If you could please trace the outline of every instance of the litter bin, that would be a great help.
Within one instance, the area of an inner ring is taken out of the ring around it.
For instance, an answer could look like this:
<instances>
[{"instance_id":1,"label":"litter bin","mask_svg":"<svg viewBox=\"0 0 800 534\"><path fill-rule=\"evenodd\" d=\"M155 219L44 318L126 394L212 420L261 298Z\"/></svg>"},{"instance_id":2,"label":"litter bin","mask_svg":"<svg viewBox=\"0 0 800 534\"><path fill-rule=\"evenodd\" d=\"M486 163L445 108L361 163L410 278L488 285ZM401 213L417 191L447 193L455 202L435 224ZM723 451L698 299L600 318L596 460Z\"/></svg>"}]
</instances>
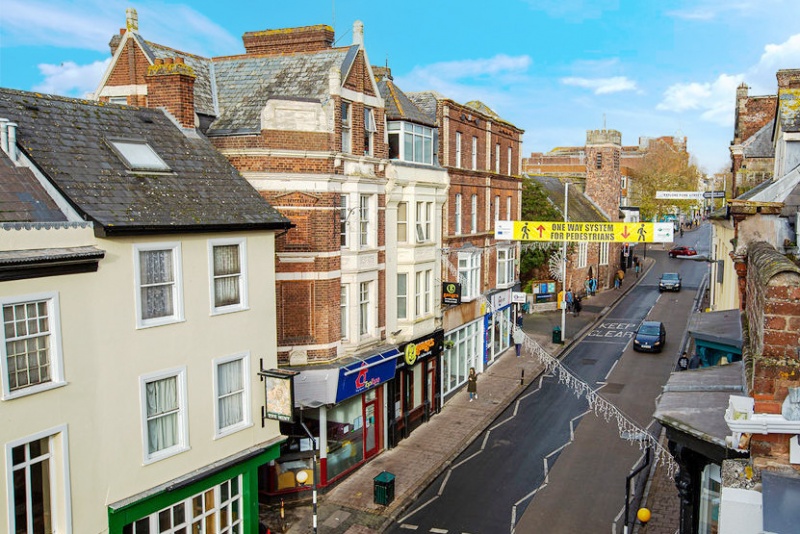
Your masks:
<instances>
[{"instance_id":1,"label":"litter bin","mask_svg":"<svg viewBox=\"0 0 800 534\"><path fill-rule=\"evenodd\" d=\"M552 336L552 342L558 344L562 343L561 331L561 327L555 326L557 327L553 327Z\"/></svg>"},{"instance_id":2,"label":"litter bin","mask_svg":"<svg viewBox=\"0 0 800 534\"><path fill-rule=\"evenodd\" d=\"M386 471L384 471L372 479L374 480L374 503L380 505L388 505L394 500L395 480L395 475Z\"/></svg>"}]
</instances>

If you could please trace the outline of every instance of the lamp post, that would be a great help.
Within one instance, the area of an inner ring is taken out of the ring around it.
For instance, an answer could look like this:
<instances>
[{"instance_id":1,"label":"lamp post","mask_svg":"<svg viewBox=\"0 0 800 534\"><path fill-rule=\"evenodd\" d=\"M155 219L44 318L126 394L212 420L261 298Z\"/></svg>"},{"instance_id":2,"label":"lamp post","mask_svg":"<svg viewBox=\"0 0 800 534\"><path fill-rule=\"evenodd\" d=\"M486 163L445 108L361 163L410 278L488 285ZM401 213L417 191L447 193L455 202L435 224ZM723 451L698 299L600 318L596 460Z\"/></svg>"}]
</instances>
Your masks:
<instances>
[{"instance_id":1,"label":"lamp post","mask_svg":"<svg viewBox=\"0 0 800 534\"><path fill-rule=\"evenodd\" d=\"M312 478L312 523L313 533L317 534L317 441L301 419L300 423L302 427L312 441L313 447ZM308 473L304 470L296 473L296 479L299 484L304 485L308 478Z\"/></svg>"},{"instance_id":2,"label":"lamp post","mask_svg":"<svg viewBox=\"0 0 800 534\"><path fill-rule=\"evenodd\" d=\"M564 224L564 234L565 238L562 244L562 290L566 296L566 275L567 253L566 226L568 222L568 188L569 182L565 182L565 187ZM560 341L563 343L565 338L566 308L566 298L562 304L561 331Z\"/></svg>"}]
</instances>

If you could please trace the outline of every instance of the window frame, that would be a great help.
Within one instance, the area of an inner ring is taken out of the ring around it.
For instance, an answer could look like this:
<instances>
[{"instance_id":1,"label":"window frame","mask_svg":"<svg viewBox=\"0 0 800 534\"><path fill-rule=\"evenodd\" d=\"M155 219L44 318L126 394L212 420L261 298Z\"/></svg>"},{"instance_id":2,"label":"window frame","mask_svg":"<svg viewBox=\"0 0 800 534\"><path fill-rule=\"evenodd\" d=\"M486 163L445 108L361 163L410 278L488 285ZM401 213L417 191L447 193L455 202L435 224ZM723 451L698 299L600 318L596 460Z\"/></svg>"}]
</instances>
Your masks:
<instances>
[{"instance_id":1,"label":"window frame","mask_svg":"<svg viewBox=\"0 0 800 534\"><path fill-rule=\"evenodd\" d=\"M346 341L350 339L349 326L349 284L341 284L340 289L340 329L341 339Z\"/></svg>"},{"instance_id":2,"label":"window frame","mask_svg":"<svg viewBox=\"0 0 800 534\"><path fill-rule=\"evenodd\" d=\"M462 168L462 136L461 132L456 132L455 143L455 168Z\"/></svg>"},{"instance_id":3,"label":"window frame","mask_svg":"<svg viewBox=\"0 0 800 534\"><path fill-rule=\"evenodd\" d=\"M507 196L506 203L506 221L510 221L513 220L512 215L512 198L511 196Z\"/></svg>"},{"instance_id":4,"label":"window frame","mask_svg":"<svg viewBox=\"0 0 800 534\"><path fill-rule=\"evenodd\" d=\"M249 309L246 238L230 238L210 239L208 242L209 266L209 288L211 315L218 315L242 311ZM214 251L215 247L230 246L232 245L238 246L239 260L238 287L239 285L239 302L232 304L221 306L216 306L216 290L215 281L218 277L214 272Z\"/></svg>"},{"instance_id":5,"label":"window frame","mask_svg":"<svg viewBox=\"0 0 800 534\"><path fill-rule=\"evenodd\" d=\"M434 144L434 129L429 126L402 121L390 121L387 125L387 135L391 152L389 158L421 164L429 165L433 164Z\"/></svg>"},{"instance_id":6,"label":"window frame","mask_svg":"<svg viewBox=\"0 0 800 534\"><path fill-rule=\"evenodd\" d=\"M508 156L508 173L507 173L510 177L512 174L512 168L513 154L513 150L511 146L509 146L507 150Z\"/></svg>"},{"instance_id":7,"label":"window frame","mask_svg":"<svg viewBox=\"0 0 800 534\"><path fill-rule=\"evenodd\" d=\"M462 235L462 194L458 192L455 196L454 209L454 235Z\"/></svg>"},{"instance_id":8,"label":"window frame","mask_svg":"<svg viewBox=\"0 0 800 534\"><path fill-rule=\"evenodd\" d=\"M497 246L497 260L496 275L498 288L504 288L513 286L515 281L516 246Z\"/></svg>"},{"instance_id":9,"label":"window frame","mask_svg":"<svg viewBox=\"0 0 800 534\"><path fill-rule=\"evenodd\" d=\"M370 248L372 245L372 226L371 222L372 202L372 195L366 194L359 194L359 248L362 249Z\"/></svg>"},{"instance_id":10,"label":"window frame","mask_svg":"<svg viewBox=\"0 0 800 534\"><path fill-rule=\"evenodd\" d=\"M372 326L373 321L371 317L370 308L370 298L372 290L372 281L363 281L359 283L359 338L362 338L371 336Z\"/></svg>"},{"instance_id":11,"label":"window frame","mask_svg":"<svg viewBox=\"0 0 800 534\"><path fill-rule=\"evenodd\" d=\"M583 241L578 243L577 251L577 255L576 268L584 268L587 266L588 254L588 242Z\"/></svg>"},{"instance_id":12,"label":"window frame","mask_svg":"<svg viewBox=\"0 0 800 534\"><path fill-rule=\"evenodd\" d=\"M50 507L51 524L54 531L61 532L60 525L65 525L65 532L71 532L72 520L72 501L71 496L69 440L68 425L60 425L5 443L5 465L7 474L13 474L15 465L13 461L13 449L20 446L25 445L47 438L49 442L48 447L48 461L51 494ZM6 477L7 513L7 521L9 532L16 531L13 475Z\"/></svg>"},{"instance_id":13,"label":"window frame","mask_svg":"<svg viewBox=\"0 0 800 534\"><path fill-rule=\"evenodd\" d=\"M140 397L142 446L143 464L148 465L163 460L190 450L189 437L189 427L187 381L187 366L181 366L173 368L146 374L140 376ZM176 378L176 394L178 405L178 436L175 444L151 453L149 449L149 437L147 405L147 384L167 379Z\"/></svg>"},{"instance_id":14,"label":"window frame","mask_svg":"<svg viewBox=\"0 0 800 534\"><path fill-rule=\"evenodd\" d=\"M599 248L599 259L598 264L602 266L603 265L608 265L609 253L609 242L601 242Z\"/></svg>"},{"instance_id":15,"label":"window frame","mask_svg":"<svg viewBox=\"0 0 800 534\"><path fill-rule=\"evenodd\" d=\"M339 208L340 228L340 248L348 248L350 243L349 234L349 221L348 223L349 213L348 208L349 204L348 195L343 193L340 196Z\"/></svg>"},{"instance_id":16,"label":"window frame","mask_svg":"<svg viewBox=\"0 0 800 534\"><path fill-rule=\"evenodd\" d=\"M473 135L472 140L472 152L471 156L472 162L472 170L478 170L478 137Z\"/></svg>"},{"instance_id":17,"label":"window frame","mask_svg":"<svg viewBox=\"0 0 800 534\"><path fill-rule=\"evenodd\" d=\"M353 107L351 102L342 99L340 108L341 118L341 129L342 135L341 142L342 148L341 146L342 153L348 154L352 154L352 115Z\"/></svg>"},{"instance_id":18,"label":"window frame","mask_svg":"<svg viewBox=\"0 0 800 534\"><path fill-rule=\"evenodd\" d=\"M136 173L148 172L165 173L172 172L169 166L161 157L150 145L146 140L140 139L117 139L111 138L106 140L116 154L130 171Z\"/></svg>"},{"instance_id":19,"label":"window frame","mask_svg":"<svg viewBox=\"0 0 800 534\"><path fill-rule=\"evenodd\" d=\"M408 243L408 202L398 202L397 215L397 241L400 243Z\"/></svg>"},{"instance_id":20,"label":"window frame","mask_svg":"<svg viewBox=\"0 0 800 534\"><path fill-rule=\"evenodd\" d=\"M422 201L416 201L416 233L417 243L426 243L431 242L433 238L431 229L432 225L432 202Z\"/></svg>"},{"instance_id":21,"label":"window frame","mask_svg":"<svg viewBox=\"0 0 800 534\"><path fill-rule=\"evenodd\" d=\"M141 329L182 322L185 320L184 311L182 268L182 250L180 242L160 242L158 243L141 243L133 245L135 307L136 305L136 328ZM173 257L173 279L172 293L174 305L174 309L172 314L149 319L143 319L143 309L140 252L171 250Z\"/></svg>"},{"instance_id":22,"label":"window frame","mask_svg":"<svg viewBox=\"0 0 800 534\"><path fill-rule=\"evenodd\" d=\"M2 374L2 390L0 394L0 398L4 401L35 394L62 386L67 384L64 373L63 353L60 314L59 292L44 292L22 295L4 296L0 298L0 311L6 306L25 305L38 302L45 302L47 307L47 319L49 327L48 341L49 347L49 380L28 386L11 390L8 363L8 342L5 332L5 328L2 329L2 341L0 345L0 370Z\"/></svg>"},{"instance_id":23,"label":"window frame","mask_svg":"<svg viewBox=\"0 0 800 534\"><path fill-rule=\"evenodd\" d=\"M408 273L404 272L397 272L396 299L396 316L398 320L408 320ZM402 316L400 312L401 306L401 301L403 311ZM401 277L403 281L401 285ZM402 285L402 291L400 290Z\"/></svg>"},{"instance_id":24,"label":"window frame","mask_svg":"<svg viewBox=\"0 0 800 534\"><path fill-rule=\"evenodd\" d=\"M458 263L457 268L462 286L462 301L467 302L474 300L480 296L481 292L480 282L481 254L477 252L466 252L464 253L458 253ZM462 267L462 261L465 263Z\"/></svg>"},{"instance_id":25,"label":"window frame","mask_svg":"<svg viewBox=\"0 0 800 534\"><path fill-rule=\"evenodd\" d=\"M215 432L214 439L218 439L233 434L249 427L253 426L251 407L251 387L250 364L250 352L244 352L221 357L214 359L212 363L213 369L214 424L214 428ZM242 420L234 424L225 427L221 427L221 417L219 403L220 399L219 386L219 370L222 365L230 363L236 361L240 361L242 366L242 388L240 392L242 396Z\"/></svg>"},{"instance_id":26,"label":"window frame","mask_svg":"<svg viewBox=\"0 0 800 534\"><path fill-rule=\"evenodd\" d=\"M377 128L375 116L375 109L365 106L363 111L364 121L364 156L374 156L374 139L377 132Z\"/></svg>"},{"instance_id":27,"label":"window frame","mask_svg":"<svg viewBox=\"0 0 800 534\"><path fill-rule=\"evenodd\" d=\"M471 196L471 234L476 234L478 231L478 197L476 193Z\"/></svg>"},{"instance_id":28,"label":"window frame","mask_svg":"<svg viewBox=\"0 0 800 534\"><path fill-rule=\"evenodd\" d=\"M500 157L501 147L500 143L496 143L495 156L495 171L498 175L500 172Z\"/></svg>"}]
</instances>

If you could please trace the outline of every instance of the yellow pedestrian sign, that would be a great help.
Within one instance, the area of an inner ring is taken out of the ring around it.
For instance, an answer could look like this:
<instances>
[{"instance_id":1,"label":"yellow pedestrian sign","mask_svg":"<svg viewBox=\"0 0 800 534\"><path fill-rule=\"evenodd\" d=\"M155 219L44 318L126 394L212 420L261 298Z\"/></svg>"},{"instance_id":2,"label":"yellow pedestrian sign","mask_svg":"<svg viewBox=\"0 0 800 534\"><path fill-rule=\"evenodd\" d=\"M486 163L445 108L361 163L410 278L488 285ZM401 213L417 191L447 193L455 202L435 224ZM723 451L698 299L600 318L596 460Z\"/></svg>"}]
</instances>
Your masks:
<instances>
[{"instance_id":1,"label":"yellow pedestrian sign","mask_svg":"<svg viewBox=\"0 0 800 534\"><path fill-rule=\"evenodd\" d=\"M496 221L495 237L499 240L571 242L614 242L637 243L650 243L673 242L673 223L627 222L593 222L511 221Z\"/></svg>"}]
</instances>

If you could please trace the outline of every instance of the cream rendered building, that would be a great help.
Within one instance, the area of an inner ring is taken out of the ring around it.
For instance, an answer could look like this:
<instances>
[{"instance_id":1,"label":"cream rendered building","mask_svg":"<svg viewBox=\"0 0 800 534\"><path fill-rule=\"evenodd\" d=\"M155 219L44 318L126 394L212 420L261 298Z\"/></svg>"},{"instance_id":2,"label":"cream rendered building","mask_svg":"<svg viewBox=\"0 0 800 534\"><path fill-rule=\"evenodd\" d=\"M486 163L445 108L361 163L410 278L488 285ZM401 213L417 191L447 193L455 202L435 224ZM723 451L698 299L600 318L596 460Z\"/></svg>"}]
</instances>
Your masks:
<instances>
[{"instance_id":1,"label":"cream rendered building","mask_svg":"<svg viewBox=\"0 0 800 534\"><path fill-rule=\"evenodd\" d=\"M5 452L5 483L0 491L0 528L10 532L111 533L171 532L254 532L258 529L258 469L278 456L281 439L277 421L261 419L265 393L259 370L277 368L275 317L275 233L291 227L202 137L177 127L163 111L93 103L0 89L0 116L3 129L2 180L18 189L0 196L0 295L4 324L0 410L0 441Z\"/></svg>"}]
</instances>

